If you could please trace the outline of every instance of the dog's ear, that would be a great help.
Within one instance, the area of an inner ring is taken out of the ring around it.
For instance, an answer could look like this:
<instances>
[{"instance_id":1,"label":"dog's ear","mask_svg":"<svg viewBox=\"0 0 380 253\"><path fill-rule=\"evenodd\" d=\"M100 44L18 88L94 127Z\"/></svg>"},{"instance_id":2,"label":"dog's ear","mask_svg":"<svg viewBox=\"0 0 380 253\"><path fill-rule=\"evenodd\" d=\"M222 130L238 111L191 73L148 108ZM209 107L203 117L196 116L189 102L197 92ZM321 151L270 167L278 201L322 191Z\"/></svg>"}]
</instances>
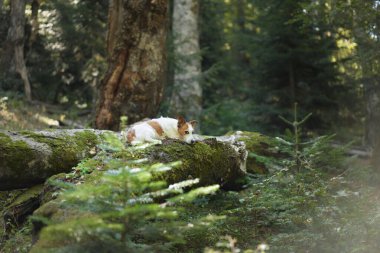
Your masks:
<instances>
[{"instance_id":1,"label":"dog's ear","mask_svg":"<svg viewBox=\"0 0 380 253\"><path fill-rule=\"evenodd\" d=\"M185 118L182 116L178 116L177 118L178 122L177 126L179 127L177 128L181 128L185 123L186 125L186 121Z\"/></svg>"},{"instance_id":2,"label":"dog's ear","mask_svg":"<svg viewBox=\"0 0 380 253\"><path fill-rule=\"evenodd\" d=\"M198 123L196 120L192 120L188 122L193 126L191 127L195 128Z\"/></svg>"}]
</instances>

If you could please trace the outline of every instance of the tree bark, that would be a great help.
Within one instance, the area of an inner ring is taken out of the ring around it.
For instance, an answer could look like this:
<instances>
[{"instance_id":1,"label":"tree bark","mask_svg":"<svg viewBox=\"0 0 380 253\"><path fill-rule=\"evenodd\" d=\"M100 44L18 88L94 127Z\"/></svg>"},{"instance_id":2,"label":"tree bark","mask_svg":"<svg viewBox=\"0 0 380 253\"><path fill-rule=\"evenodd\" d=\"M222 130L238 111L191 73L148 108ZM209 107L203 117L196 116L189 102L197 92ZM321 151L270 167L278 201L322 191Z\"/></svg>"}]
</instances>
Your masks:
<instances>
[{"instance_id":1,"label":"tree bark","mask_svg":"<svg viewBox=\"0 0 380 253\"><path fill-rule=\"evenodd\" d=\"M31 24L32 28L31 35L29 41L29 48L32 48L33 43L36 41L38 34L39 30L39 26L38 13L40 4L40 0L33 0L31 4Z\"/></svg>"},{"instance_id":2,"label":"tree bark","mask_svg":"<svg viewBox=\"0 0 380 253\"><path fill-rule=\"evenodd\" d=\"M371 164L376 170L380 170L380 134L379 130L380 122L380 89L377 85L373 85L369 88L367 83L366 96L367 109L366 118L366 132L365 138L366 144L372 152Z\"/></svg>"},{"instance_id":3,"label":"tree bark","mask_svg":"<svg viewBox=\"0 0 380 253\"><path fill-rule=\"evenodd\" d=\"M13 54L12 58L14 62L15 70L20 76L24 84L24 90L27 101L32 101L32 95L31 86L29 81L27 69L25 64L24 53L25 17L25 12L26 0L10 0L11 18L11 22L10 27L8 31L6 46L6 50L10 50Z\"/></svg>"},{"instance_id":4,"label":"tree bark","mask_svg":"<svg viewBox=\"0 0 380 253\"><path fill-rule=\"evenodd\" d=\"M107 41L107 46L109 57L109 68L99 88L99 99L97 107L95 122L96 128L103 129L119 130L120 116L126 115L130 124L140 120L146 117L153 117L157 112L161 100L165 74L166 56L165 51L167 28L168 0L154 0L134 1L112 0L110 4L109 13L109 23Z\"/></svg>"},{"instance_id":5,"label":"tree bark","mask_svg":"<svg viewBox=\"0 0 380 253\"><path fill-rule=\"evenodd\" d=\"M173 26L174 46L175 60L174 83L170 107L170 113L173 115L184 115L188 118L198 120L202 110L202 89L199 82L201 74L201 59L199 43L198 18L199 7L198 4L198 0L174 0L173 15Z\"/></svg>"}]
</instances>

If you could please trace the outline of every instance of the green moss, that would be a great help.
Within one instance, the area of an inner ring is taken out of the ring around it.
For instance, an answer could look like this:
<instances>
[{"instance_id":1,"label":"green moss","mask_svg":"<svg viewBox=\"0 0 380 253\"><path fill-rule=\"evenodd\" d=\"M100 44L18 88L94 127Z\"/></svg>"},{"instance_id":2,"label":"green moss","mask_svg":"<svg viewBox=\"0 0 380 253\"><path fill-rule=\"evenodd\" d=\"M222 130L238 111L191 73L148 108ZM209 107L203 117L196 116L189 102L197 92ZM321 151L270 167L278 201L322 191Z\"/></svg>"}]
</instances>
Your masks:
<instances>
[{"instance_id":1,"label":"green moss","mask_svg":"<svg viewBox=\"0 0 380 253\"><path fill-rule=\"evenodd\" d=\"M52 154L49 159L48 163L51 168L56 171L62 171L62 165L66 168L70 168L75 166L79 161L87 156L89 156L91 149L95 147L100 141L96 134L89 130L88 131L84 131L78 132L71 136L69 134L65 134L61 136L56 137L44 136L46 135L26 131L22 132L25 136L34 140L40 143L47 144L52 150Z\"/></svg>"},{"instance_id":2,"label":"green moss","mask_svg":"<svg viewBox=\"0 0 380 253\"><path fill-rule=\"evenodd\" d=\"M2 212L3 219L7 221L4 227L6 231L11 232L15 227L19 227L25 221L26 217L30 214L39 206L40 200L40 196L43 190L43 185L38 185L20 193L11 200L9 200L7 205Z\"/></svg>"},{"instance_id":3,"label":"green moss","mask_svg":"<svg viewBox=\"0 0 380 253\"><path fill-rule=\"evenodd\" d=\"M174 142L167 145L154 146L148 152L147 150L148 156L152 158L154 162L170 162L181 161L182 165L177 168L165 173L161 175L162 179L169 183L173 183L187 179L196 178L200 179L199 185L210 185L216 183L227 189L237 187L236 182L244 177L244 172L240 170L239 157L233 157L238 155L229 144L218 142L214 139L211 139L204 142L198 142L192 145L181 142Z\"/></svg>"},{"instance_id":4,"label":"green moss","mask_svg":"<svg viewBox=\"0 0 380 253\"><path fill-rule=\"evenodd\" d=\"M14 174L14 177L18 177L23 174L23 170L25 170L25 164L28 163L24 160L32 161L37 158L37 155L30 147L25 141L15 141L11 139L7 134L0 133L0 168L12 168L12 171L7 171L4 173L10 173ZM1 183L8 183L6 182L0 182Z\"/></svg>"},{"instance_id":5,"label":"green moss","mask_svg":"<svg viewBox=\"0 0 380 253\"><path fill-rule=\"evenodd\" d=\"M96 146L96 145L100 143L100 139L102 139L102 136L99 136L89 130L85 130L85 131L78 132L74 134L74 139L80 148L84 150L89 147L91 148Z\"/></svg>"},{"instance_id":6,"label":"green moss","mask_svg":"<svg viewBox=\"0 0 380 253\"><path fill-rule=\"evenodd\" d=\"M7 207L7 209L9 208L13 208L23 204L26 202L31 200L32 199L39 198L40 195L43 189L43 184L42 184L31 187L24 192L22 193L14 199L12 201Z\"/></svg>"}]
</instances>

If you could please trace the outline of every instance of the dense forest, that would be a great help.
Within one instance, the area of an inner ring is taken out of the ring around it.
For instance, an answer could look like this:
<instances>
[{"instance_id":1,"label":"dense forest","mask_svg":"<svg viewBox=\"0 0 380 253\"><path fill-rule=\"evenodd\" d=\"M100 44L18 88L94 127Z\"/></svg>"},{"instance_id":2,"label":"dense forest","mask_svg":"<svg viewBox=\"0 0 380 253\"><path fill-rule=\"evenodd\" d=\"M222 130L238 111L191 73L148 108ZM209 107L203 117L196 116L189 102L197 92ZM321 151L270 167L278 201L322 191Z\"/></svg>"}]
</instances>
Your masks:
<instances>
[{"instance_id":1,"label":"dense forest","mask_svg":"<svg viewBox=\"0 0 380 253\"><path fill-rule=\"evenodd\" d=\"M267 252L380 252L380 130L380 1L333 0L0 0L0 252ZM142 137L137 132L144 123L159 141L137 145L130 140ZM170 121L148 120L161 117L171 117L178 132L172 133L163 124ZM182 132L190 137L182 138Z\"/></svg>"}]
</instances>

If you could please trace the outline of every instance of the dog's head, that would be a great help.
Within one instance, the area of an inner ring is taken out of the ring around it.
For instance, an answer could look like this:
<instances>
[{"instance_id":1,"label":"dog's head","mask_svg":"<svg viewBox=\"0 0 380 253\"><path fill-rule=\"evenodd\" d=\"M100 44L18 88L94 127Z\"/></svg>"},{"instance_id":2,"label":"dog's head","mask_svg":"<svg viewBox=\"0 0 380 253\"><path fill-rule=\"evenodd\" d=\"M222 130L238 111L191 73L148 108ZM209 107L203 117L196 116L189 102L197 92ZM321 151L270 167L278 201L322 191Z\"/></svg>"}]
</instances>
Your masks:
<instances>
[{"instance_id":1,"label":"dog's head","mask_svg":"<svg viewBox=\"0 0 380 253\"><path fill-rule=\"evenodd\" d=\"M193 132L197 123L198 122L194 120L187 122L186 121L183 116L178 116L177 121L178 119L178 124L177 124L179 136L180 139L188 143L193 143L195 140L193 134Z\"/></svg>"}]
</instances>

